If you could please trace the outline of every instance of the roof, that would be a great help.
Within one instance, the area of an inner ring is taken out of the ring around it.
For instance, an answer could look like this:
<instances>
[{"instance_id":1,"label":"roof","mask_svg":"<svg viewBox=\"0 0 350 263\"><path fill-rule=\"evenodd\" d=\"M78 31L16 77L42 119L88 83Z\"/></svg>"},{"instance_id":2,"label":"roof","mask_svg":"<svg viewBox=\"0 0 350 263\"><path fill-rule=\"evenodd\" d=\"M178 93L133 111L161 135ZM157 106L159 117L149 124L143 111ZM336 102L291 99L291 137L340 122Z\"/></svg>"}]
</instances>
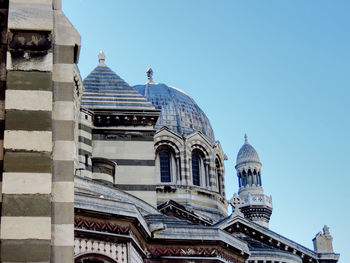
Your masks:
<instances>
[{"instance_id":1,"label":"roof","mask_svg":"<svg viewBox=\"0 0 350 263\"><path fill-rule=\"evenodd\" d=\"M243 146L240 149L237 156L236 165L242 164L244 163L253 162L260 163L260 160L258 154L254 148L253 146L248 143L247 135L245 135L245 142Z\"/></svg>"},{"instance_id":2,"label":"roof","mask_svg":"<svg viewBox=\"0 0 350 263\"><path fill-rule=\"evenodd\" d=\"M159 118L155 127L157 129L161 128L165 126L180 135L186 136L198 131L205 135L211 143L215 141L213 129L207 117L203 111L189 95L179 89L165 85L167 84L150 82L144 85L139 85L133 86L137 91L148 99L153 104L156 109L161 109L161 113Z\"/></svg>"},{"instance_id":3,"label":"roof","mask_svg":"<svg viewBox=\"0 0 350 263\"><path fill-rule=\"evenodd\" d=\"M81 106L90 109L111 109L134 110L155 109L149 101L134 89L119 76L107 66L100 59L100 63L83 81L84 88Z\"/></svg>"}]
</instances>

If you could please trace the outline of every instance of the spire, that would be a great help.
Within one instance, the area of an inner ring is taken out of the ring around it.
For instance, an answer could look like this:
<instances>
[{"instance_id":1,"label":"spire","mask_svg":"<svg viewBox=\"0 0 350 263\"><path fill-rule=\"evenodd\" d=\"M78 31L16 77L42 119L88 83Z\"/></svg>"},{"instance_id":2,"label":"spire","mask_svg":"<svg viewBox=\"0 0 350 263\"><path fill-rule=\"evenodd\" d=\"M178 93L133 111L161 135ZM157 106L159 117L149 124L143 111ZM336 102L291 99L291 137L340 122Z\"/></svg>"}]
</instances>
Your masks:
<instances>
[{"instance_id":1,"label":"spire","mask_svg":"<svg viewBox=\"0 0 350 263\"><path fill-rule=\"evenodd\" d=\"M248 137L246 133L244 137L245 140L245 144L248 144Z\"/></svg>"},{"instance_id":2,"label":"spire","mask_svg":"<svg viewBox=\"0 0 350 263\"><path fill-rule=\"evenodd\" d=\"M105 55L103 51L101 50L99 53L98 57L99 61L99 66L105 66Z\"/></svg>"},{"instance_id":3,"label":"spire","mask_svg":"<svg viewBox=\"0 0 350 263\"><path fill-rule=\"evenodd\" d=\"M148 70L146 72L148 78L148 82L146 83L153 83L153 70L150 68L148 68Z\"/></svg>"}]
</instances>

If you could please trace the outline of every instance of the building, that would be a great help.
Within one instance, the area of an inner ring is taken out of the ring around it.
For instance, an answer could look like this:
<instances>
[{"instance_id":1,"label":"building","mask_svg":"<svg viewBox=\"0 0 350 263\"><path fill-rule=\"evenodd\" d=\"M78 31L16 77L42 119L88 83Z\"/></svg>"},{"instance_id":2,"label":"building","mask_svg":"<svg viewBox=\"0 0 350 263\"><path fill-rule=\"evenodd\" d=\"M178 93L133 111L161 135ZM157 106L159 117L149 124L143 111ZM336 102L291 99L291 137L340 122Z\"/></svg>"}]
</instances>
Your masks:
<instances>
[{"instance_id":1,"label":"building","mask_svg":"<svg viewBox=\"0 0 350 263\"><path fill-rule=\"evenodd\" d=\"M1 186L1 262L75 262L79 263L154 262L304 263L308 262L331 263L338 261L339 255L333 252L331 235L327 226L314 239L313 251L268 229L268 224L273 209L272 198L264 194L260 159L247 137L237 156L236 167L239 186L238 193L228 201L225 195L225 156L220 142L216 141L209 120L192 98L181 90L153 81L152 69L147 70L148 81L143 85L131 86L106 65L103 51L99 54L97 67L82 81L77 65L80 48L80 36L62 12L60 0L1 0L0 4L1 44L0 84L2 89L1 104L3 151ZM234 213L228 216L227 207L231 203Z\"/></svg>"}]
</instances>

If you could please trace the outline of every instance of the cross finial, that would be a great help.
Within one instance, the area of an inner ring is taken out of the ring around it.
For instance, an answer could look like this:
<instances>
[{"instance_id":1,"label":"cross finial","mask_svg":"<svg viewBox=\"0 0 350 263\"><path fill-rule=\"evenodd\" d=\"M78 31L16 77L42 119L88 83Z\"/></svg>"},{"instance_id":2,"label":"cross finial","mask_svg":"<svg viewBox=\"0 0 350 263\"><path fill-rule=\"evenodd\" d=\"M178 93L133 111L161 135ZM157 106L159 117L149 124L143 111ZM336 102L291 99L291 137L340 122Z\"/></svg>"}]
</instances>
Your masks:
<instances>
[{"instance_id":1,"label":"cross finial","mask_svg":"<svg viewBox=\"0 0 350 263\"><path fill-rule=\"evenodd\" d=\"M148 83L153 83L153 70L150 68L148 68L148 70L146 72L148 79Z\"/></svg>"},{"instance_id":2,"label":"cross finial","mask_svg":"<svg viewBox=\"0 0 350 263\"><path fill-rule=\"evenodd\" d=\"M241 213L240 208L244 203L244 201L235 193L234 195L229 202L230 206L231 205L233 209L233 215L241 215L242 217L242 211Z\"/></svg>"},{"instance_id":3,"label":"cross finial","mask_svg":"<svg viewBox=\"0 0 350 263\"><path fill-rule=\"evenodd\" d=\"M104 64L105 60L105 55L103 51L101 50L99 53L98 57L99 61L99 66L105 66L105 62Z\"/></svg>"},{"instance_id":4,"label":"cross finial","mask_svg":"<svg viewBox=\"0 0 350 263\"><path fill-rule=\"evenodd\" d=\"M245 140L246 145L248 142L248 138L247 134L245 134L244 138Z\"/></svg>"}]
</instances>

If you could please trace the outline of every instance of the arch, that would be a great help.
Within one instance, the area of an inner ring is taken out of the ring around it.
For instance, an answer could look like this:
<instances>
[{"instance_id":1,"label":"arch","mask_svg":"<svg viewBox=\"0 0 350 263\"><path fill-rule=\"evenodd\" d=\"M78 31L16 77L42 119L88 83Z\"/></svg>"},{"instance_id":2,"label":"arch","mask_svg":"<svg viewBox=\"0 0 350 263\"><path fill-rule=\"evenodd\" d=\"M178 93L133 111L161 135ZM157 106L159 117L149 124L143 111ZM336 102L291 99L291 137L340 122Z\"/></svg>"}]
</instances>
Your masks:
<instances>
[{"instance_id":1,"label":"arch","mask_svg":"<svg viewBox=\"0 0 350 263\"><path fill-rule=\"evenodd\" d=\"M179 145L178 145L171 141L167 140L159 140L161 141L157 141L154 145L156 152L158 151L159 147L162 147L167 146L173 150L175 154L179 155L180 151L179 149Z\"/></svg>"},{"instance_id":2,"label":"arch","mask_svg":"<svg viewBox=\"0 0 350 263\"><path fill-rule=\"evenodd\" d=\"M200 186L204 186L208 185L208 180L205 167L204 164L205 158L205 154L199 149L197 148L192 151L191 157L192 173L192 181L193 185Z\"/></svg>"},{"instance_id":3,"label":"arch","mask_svg":"<svg viewBox=\"0 0 350 263\"><path fill-rule=\"evenodd\" d=\"M171 183L176 182L177 178L177 175L179 168L178 169L179 163L178 156L180 155L176 154L176 148L174 148L172 144L163 141L163 142L158 143L157 147L156 148L156 164L157 178L159 178L159 182L162 183Z\"/></svg>"},{"instance_id":4,"label":"arch","mask_svg":"<svg viewBox=\"0 0 350 263\"><path fill-rule=\"evenodd\" d=\"M210 152L208 148L202 145L197 143L193 143L190 148L191 152L195 151L193 150L198 150L202 152L202 156L203 154L205 159L206 158L210 159L210 154L209 154Z\"/></svg>"},{"instance_id":5,"label":"arch","mask_svg":"<svg viewBox=\"0 0 350 263\"><path fill-rule=\"evenodd\" d=\"M161 182L171 182L171 155L169 151L164 150L159 152L160 168L160 174Z\"/></svg>"},{"instance_id":6,"label":"arch","mask_svg":"<svg viewBox=\"0 0 350 263\"><path fill-rule=\"evenodd\" d=\"M117 263L116 261L104 255L95 253L89 253L87 254L79 255L79 256L75 258L74 263Z\"/></svg>"}]
</instances>

